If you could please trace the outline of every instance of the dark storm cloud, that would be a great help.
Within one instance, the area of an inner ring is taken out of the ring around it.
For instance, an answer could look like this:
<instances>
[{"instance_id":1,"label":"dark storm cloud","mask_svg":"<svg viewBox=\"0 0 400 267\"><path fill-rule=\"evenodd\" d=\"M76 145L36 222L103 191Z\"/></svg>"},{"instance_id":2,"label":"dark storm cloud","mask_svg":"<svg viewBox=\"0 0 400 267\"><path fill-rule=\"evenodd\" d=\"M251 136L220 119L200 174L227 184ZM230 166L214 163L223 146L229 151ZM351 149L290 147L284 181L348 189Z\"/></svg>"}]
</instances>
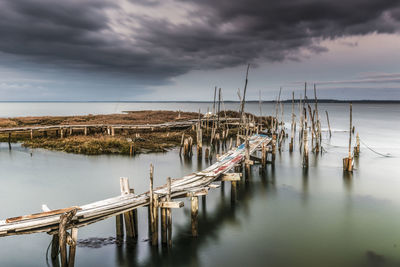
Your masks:
<instances>
[{"instance_id":1,"label":"dark storm cloud","mask_svg":"<svg viewBox=\"0 0 400 267\"><path fill-rule=\"evenodd\" d=\"M118 1L92 0L66 0L62 1L46 0L0 0L0 52L23 56L29 62L49 64L62 68L69 68L81 70L100 70L138 77L151 82L160 82L195 69L215 69L238 66L248 62L269 61L281 61L285 59L299 60L299 51L304 49L311 53L320 53L328 50L318 44L320 40L352 35L362 35L374 32L385 33L397 32L400 18L399 0L296 0L274 1L252 0L196 0L182 1L176 0L174 4L191 5L191 13L186 23L174 23L169 20L146 16L133 15L122 8ZM110 9L119 15L112 23L116 22L132 32L122 34L117 32L118 25L111 27ZM152 7L156 13L159 5L156 1L128 0L145 7Z\"/></svg>"}]
</instances>

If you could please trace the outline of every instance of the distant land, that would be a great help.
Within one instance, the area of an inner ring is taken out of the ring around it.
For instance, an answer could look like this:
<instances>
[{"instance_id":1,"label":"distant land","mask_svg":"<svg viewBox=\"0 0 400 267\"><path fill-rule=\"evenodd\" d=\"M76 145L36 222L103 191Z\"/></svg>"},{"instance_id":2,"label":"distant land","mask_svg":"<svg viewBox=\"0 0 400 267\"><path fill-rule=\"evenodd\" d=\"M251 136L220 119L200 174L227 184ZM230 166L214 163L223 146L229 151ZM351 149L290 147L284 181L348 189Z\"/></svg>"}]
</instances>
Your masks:
<instances>
[{"instance_id":1,"label":"distant land","mask_svg":"<svg viewBox=\"0 0 400 267\"><path fill-rule=\"evenodd\" d=\"M71 101L55 100L53 101L0 101L0 103L213 103L213 101L193 101L189 100L185 101L129 101L118 101L100 100L78 101ZM400 100L348 100L326 99L318 99L318 103L351 103L349 102L356 103L372 103L393 104L400 104ZM236 100L225 100L224 103L240 103L240 101ZM262 100L262 103L275 103L277 100ZM259 103L259 100L246 100L246 103ZM281 100L282 103L291 103L293 99L287 99L285 100ZM307 102L315 102L314 98L308 98ZM298 99L294 99L294 102L297 103L301 100Z\"/></svg>"}]
</instances>

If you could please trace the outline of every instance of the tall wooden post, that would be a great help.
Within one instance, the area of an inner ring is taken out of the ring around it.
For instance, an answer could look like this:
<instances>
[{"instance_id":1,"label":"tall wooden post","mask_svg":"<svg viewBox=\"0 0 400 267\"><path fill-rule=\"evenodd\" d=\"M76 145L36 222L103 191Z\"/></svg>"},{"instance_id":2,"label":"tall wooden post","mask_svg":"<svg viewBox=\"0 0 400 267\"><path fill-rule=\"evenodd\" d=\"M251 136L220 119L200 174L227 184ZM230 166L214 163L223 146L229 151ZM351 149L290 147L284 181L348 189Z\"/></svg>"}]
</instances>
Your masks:
<instances>
[{"instance_id":1,"label":"tall wooden post","mask_svg":"<svg viewBox=\"0 0 400 267\"><path fill-rule=\"evenodd\" d=\"M294 115L295 117L294 112L294 90L292 93L292 114L291 131L291 140L289 144L289 152L293 152L293 148L294 134Z\"/></svg>"},{"instance_id":2,"label":"tall wooden post","mask_svg":"<svg viewBox=\"0 0 400 267\"><path fill-rule=\"evenodd\" d=\"M305 107L304 110L304 122L303 139L304 146L303 157L303 168L308 168L309 161L308 160L308 135L307 118L307 112Z\"/></svg>"},{"instance_id":3,"label":"tall wooden post","mask_svg":"<svg viewBox=\"0 0 400 267\"><path fill-rule=\"evenodd\" d=\"M167 242L169 247L173 246L172 245L172 217L171 210L169 207L167 210L166 208L167 214ZM171 202L171 179L172 178L168 177L167 182L167 201L170 202Z\"/></svg>"},{"instance_id":4,"label":"tall wooden post","mask_svg":"<svg viewBox=\"0 0 400 267\"><path fill-rule=\"evenodd\" d=\"M349 136L349 144L348 153L348 157L343 159L343 170L345 171L352 172L353 170L353 160L351 151L352 133L352 103L350 103L350 119Z\"/></svg>"},{"instance_id":5,"label":"tall wooden post","mask_svg":"<svg viewBox=\"0 0 400 267\"><path fill-rule=\"evenodd\" d=\"M75 262L75 258L77 242L78 232L78 228L75 228L75 227L71 229L71 241L72 243L70 245L69 254L68 267L74 267Z\"/></svg>"},{"instance_id":6,"label":"tall wooden post","mask_svg":"<svg viewBox=\"0 0 400 267\"><path fill-rule=\"evenodd\" d=\"M149 194L150 202L150 217L151 231L151 235L152 245L154 246L158 245L158 209L157 211L158 205L158 197L155 193L154 195L153 186L153 178L154 168L152 164L150 166L150 190Z\"/></svg>"}]
</instances>

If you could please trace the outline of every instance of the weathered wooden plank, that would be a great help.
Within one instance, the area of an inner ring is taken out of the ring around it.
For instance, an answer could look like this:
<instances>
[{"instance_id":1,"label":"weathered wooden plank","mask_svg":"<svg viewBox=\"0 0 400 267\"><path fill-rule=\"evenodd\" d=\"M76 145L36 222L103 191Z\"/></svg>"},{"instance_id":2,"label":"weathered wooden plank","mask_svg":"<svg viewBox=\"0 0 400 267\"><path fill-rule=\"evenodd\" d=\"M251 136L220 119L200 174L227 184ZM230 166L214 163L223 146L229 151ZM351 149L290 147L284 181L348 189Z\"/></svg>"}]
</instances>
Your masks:
<instances>
[{"instance_id":1,"label":"weathered wooden plank","mask_svg":"<svg viewBox=\"0 0 400 267\"><path fill-rule=\"evenodd\" d=\"M8 218L5 220L7 224L8 223L15 222L25 220L38 218L45 217L53 215L62 214L64 213L75 209L79 210L82 208L75 206L72 207L55 210L53 210L44 212L21 216L16 217Z\"/></svg>"},{"instance_id":2,"label":"weathered wooden plank","mask_svg":"<svg viewBox=\"0 0 400 267\"><path fill-rule=\"evenodd\" d=\"M182 201L167 201L163 202L160 202L159 205L160 208L182 208L184 206L184 202Z\"/></svg>"}]
</instances>

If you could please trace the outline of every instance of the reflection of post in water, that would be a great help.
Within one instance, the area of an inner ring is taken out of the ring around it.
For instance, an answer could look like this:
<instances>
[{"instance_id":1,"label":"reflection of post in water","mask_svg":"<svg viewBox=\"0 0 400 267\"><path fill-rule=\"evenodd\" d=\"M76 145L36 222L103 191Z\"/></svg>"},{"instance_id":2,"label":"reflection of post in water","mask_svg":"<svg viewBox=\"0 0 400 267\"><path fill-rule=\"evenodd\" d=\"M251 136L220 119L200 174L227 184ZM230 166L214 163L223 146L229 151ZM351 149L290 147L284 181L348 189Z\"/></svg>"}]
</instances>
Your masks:
<instances>
[{"instance_id":1,"label":"reflection of post in water","mask_svg":"<svg viewBox=\"0 0 400 267\"><path fill-rule=\"evenodd\" d=\"M308 168L304 169L303 167L302 174L302 191L303 193L302 197L303 201L307 201L308 199L308 180L309 176L308 172Z\"/></svg>"},{"instance_id":2,"label":"reflection of post in water","mask_svg":"<svg viewBox=\"0 0 400 267\"><path fill-rule=\"evenodd\" d=\"M345 188L348 193L351 193L352 191L352 181L353 173L351 172L345 172L347 171L343 172L343 183Z\"/></svg>"},{"instance_id":3,"label":"reflection of post in water","mask_svg":"<svg viewBox=\"0 0 400 267\"><path fill-rule=\"evenodd\" d=\"M206 210L206 195L203 195L202 198L202 213L203 219L206 219L207 215Z\"/></svg>"}]
</instances>

